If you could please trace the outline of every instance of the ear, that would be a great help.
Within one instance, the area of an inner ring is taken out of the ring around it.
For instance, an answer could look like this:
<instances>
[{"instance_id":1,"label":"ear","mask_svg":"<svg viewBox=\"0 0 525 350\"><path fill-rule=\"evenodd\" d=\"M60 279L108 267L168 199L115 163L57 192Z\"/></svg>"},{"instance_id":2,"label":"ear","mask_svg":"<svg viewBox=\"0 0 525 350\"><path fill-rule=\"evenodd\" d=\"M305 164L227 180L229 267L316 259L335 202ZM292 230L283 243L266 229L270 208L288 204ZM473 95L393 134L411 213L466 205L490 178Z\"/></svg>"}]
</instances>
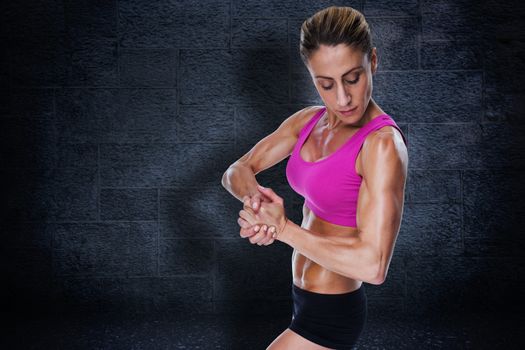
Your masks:
<instances>
[{"instance_id":1,"label":"ear","mask_svg":"<svg viewBox=\"0 0 525 350\"><path fill-rule=\"evenodd\" d=\"M376 73L378 66L378 60L376 47L373 47L371 53L371 71L373 75Z\"/></svg>"}]
</instances>

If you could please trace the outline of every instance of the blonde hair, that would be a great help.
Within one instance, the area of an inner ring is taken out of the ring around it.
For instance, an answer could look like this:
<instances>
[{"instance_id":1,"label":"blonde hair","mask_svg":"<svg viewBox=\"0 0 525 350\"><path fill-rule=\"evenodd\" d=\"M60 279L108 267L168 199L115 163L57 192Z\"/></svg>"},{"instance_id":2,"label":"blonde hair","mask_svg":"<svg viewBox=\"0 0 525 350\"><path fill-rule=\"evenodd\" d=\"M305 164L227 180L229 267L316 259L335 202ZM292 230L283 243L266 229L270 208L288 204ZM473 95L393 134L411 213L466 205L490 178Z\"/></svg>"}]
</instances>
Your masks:
<instances>
[{"instance_id":1,"label":"blonde hair","mask_svg":"<svg viewBox=\"0 0 525 350\"><path fill-rule=\"evenodd\" d=\"M302 61L306 64L313 53L318 49L321 44L329 46L334 46L343 43L351 47L359 49L371 59L372 46L370 30L369 26L363 14L359 11L351 7L345 7L331 6L319 11L304 21L301 26L299 50Z\"/></svg>"}]
</instances>

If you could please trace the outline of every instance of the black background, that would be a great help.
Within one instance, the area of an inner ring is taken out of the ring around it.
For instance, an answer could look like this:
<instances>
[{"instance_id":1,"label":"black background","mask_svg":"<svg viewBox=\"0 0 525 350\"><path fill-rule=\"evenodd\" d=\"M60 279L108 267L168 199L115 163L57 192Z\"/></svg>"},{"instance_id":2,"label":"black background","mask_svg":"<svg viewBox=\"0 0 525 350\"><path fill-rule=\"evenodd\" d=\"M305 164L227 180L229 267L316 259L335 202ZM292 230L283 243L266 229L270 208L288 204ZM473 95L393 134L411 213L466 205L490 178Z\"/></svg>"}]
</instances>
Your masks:
<instances>
[{"instance_id":1,"label":"black background","mask_svg":"<svg viewBox=\"0 0 525 350\"><path fill-rule=\"evenodd\" d=\"M410 161L402 225L386 281L380 286L366 284L371 322L362 339L362 347L390 344L392 348L461 348L517 345L508 335L518 334L518 321L508 321L523 314L517 304L523 293L524 160L524 7L517 1L350 1L333 3L325 1L13 1L2 5L2 102L0 111L3 185L2 238L2 302L14 323L13 341L56 347L174 347L245 348L264 347L289 324L292 248L280 242L262 248L239 237L237 214L242 205L220 185L225 169L294 112L306 106L323 104L298 56L299 27L304 19L328 5L347 5L361 10L370 24L380 63L374 79L374 99L401 127L408 139ZM300 224L302 200L286 183L284 161L256 177L283 197L289 218ZM167 315L170 324L133 323L135 317ZM451 326L452 321L425 325L422 320L464 319L465 329ZM475 322L491 322L487 332ZM401 318L408 323L379 321ZM197 331L206 323L209 333ZM195 315L194 323L184 322Z\"/></svg>"}]
</instances>

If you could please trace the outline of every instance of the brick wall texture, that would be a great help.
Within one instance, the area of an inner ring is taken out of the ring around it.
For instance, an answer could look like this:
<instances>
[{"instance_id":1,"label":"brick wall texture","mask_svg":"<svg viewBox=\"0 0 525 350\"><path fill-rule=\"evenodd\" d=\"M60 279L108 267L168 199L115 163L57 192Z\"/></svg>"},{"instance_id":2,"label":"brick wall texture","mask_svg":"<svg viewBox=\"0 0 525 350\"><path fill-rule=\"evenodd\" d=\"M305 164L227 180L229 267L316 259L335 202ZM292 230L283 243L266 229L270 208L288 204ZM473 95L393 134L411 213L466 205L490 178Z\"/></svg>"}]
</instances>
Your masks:
<instances>
[{"instance_id":1,"label":"brick wall texture","mask_svg":"<svg viewBox=\"0 0 525 350\"><path fill-rule=\"evenodd\" d=\"M370 311L427 315L509 309L522 293L522 284L525 215L523 171L525 167L524 150L524 7L517 1L338 1L213 1L123 0L35 1L12 1L2 5L2 102L0 108L3 186L2 235L3 300L8 307L34 309L111 310L147 312L212 313L291 313L291 247L279 242L263 248L239 237L237 217L242 204L221 187L221 176L230 165L295 111L322 103L298 54L299 27L304 19L329 5L348 5L362 11L369 22L379 57L379 69L374 78L374 99L401 126L408 138L410 162L402 224L387 279L383 285L366 285ZM284 196L287 213L294 222L300 222L302 198L292 191L284 177L285 161L256 176L259 182Z\"/></svg>"}]
</instances>

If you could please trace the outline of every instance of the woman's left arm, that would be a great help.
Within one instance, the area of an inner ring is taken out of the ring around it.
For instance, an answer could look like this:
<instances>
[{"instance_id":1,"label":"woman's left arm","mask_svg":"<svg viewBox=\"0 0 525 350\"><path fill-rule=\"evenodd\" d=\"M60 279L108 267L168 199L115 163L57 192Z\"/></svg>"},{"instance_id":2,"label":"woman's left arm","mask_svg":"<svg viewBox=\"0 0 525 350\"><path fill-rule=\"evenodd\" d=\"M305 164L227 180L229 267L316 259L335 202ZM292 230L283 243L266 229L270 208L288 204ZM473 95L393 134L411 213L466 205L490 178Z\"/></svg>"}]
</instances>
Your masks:
<instances>
[{"instance_id":1,"label":"woman's left arm","mask_svg":"<svg viewBox=\"0 0 525 350\"><path fill-rule=\"evenodd\" d=\"M358 199L357 218L358 234L353 237L328 237L305 229L294 223L289 221L282 232L278 235L277 239L289 245L305 256L322 266L330 270L349 277L369 283L379 285L385 280L400 226L403 209L405 188L408 166L408 156L406 147L400 135L389 132L375 132L369 139L366 147L361 148L363 153L361 166L363 178Z\"/></svg>"}]
</instances>

